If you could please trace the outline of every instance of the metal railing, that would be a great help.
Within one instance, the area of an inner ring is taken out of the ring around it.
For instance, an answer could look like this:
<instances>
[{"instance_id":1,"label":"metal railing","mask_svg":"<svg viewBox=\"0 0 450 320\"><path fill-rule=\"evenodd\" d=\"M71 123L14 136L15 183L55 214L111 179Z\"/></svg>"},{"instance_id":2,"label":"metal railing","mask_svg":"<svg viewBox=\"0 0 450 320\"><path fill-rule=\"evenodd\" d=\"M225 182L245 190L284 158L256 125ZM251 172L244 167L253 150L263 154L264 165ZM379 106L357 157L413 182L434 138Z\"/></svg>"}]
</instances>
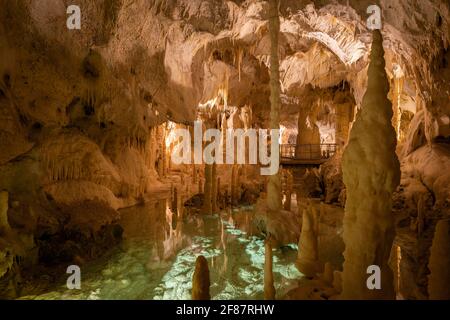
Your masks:
<instances>
[{"instance_id":1,"label":"metal railing","mask_svg":"<svg viewBox=\"0 0 450 320\"><path fill-rule=\"evenodd\" d=\"M338 144L307 144L303 145L289 144L284 144L280 146L280 150L281 158L296 160L316 160L329 159L337 152Z\"/></svg>"}]
</instances>

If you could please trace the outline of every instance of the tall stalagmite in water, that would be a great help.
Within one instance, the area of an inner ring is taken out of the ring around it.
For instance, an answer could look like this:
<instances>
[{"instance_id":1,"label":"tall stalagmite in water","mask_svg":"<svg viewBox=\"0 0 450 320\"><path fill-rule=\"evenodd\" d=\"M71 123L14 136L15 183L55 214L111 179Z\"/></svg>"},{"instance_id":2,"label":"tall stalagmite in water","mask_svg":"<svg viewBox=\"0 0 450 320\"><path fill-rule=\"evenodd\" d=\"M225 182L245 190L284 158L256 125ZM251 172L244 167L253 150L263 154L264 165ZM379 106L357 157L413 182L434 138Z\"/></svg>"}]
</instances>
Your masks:
<instances>
[{"instance_id":1,"label":"tall stalagmite in water","mask_svg":"<svg viewBox=\"0 0 450 320\"><path fill-rule=\"evenodd\" d=\"M212 185L211 194L212 199L211 200L212 213L216 214L218 209L217 204L217 191L218 193L217 186L217 165L214 163L212 166L212 177L211 181Z\"/></svg>"},{"instance_id":2,"label":"tall stalagmite in water","mask_svg":"<svg viewBox=\"0 0 450 320\"><path fill-rule=\"evenodd\" d=\"M270 121L271 129L279 130L280 116L279 114L280 110L280 80L279 67L278 44L280 27L279 8L279 0L269 0L269 30L271 42L270 67L271 106ZM279 174L276 174L269 177L267 189L267 203L269 210L276 212L280 212L282 208L281 187L281 180ZM278 141L272 141L272 143L278 143Z\"/></svg>"},{"instance_id":3,"label":"tall stalagmite in water","mask_svg":"<svg viewBox=\"0 0 450 320\"><path fill-rule=\"evenodd\" d=\"M265 300L275 300L275 291L273 275L273 258L272 247L270 241L270 236L269 238L265 240L265 256L264 279L264 296Z\"/></svg>"},{"instance_id":4,"label":"tall stalagmite in water","mask_svg":"<svg viewBox=\"0 0 450 320\"><path fill-rule=\"evenodd\" d=\"M196 261L196 264L192 282L192 300L211 300L209 289L210 289L210 281L208 264L206 258L203 256L199 256Z\"/></svg>"},{"instance_id":5,"label":"tall stalagmite in water","mask_svg":"<svg viewBox=\"0 0 450 320\"><path fill-rule=\"evenodd\" d=\"M393 275L388 262L395 233L392 209L392 195L400 181L400 165L395 152L397 140L395 131L392 125L392 104L388 99L389 83L386 75L382 34L376 29L373 33L373 41L368 74L368 88L363 100L361 110L352 129L349 142L343 156L343 177L347 192L347 198L344 221L344 239L345 245L343 273L343 290L341 298L346 299L394 299ZM381 290L369 290L367 286L367 280L370 275L367 271L368 267L374 265L381 268Z\"/></svg>"}]
</instances>

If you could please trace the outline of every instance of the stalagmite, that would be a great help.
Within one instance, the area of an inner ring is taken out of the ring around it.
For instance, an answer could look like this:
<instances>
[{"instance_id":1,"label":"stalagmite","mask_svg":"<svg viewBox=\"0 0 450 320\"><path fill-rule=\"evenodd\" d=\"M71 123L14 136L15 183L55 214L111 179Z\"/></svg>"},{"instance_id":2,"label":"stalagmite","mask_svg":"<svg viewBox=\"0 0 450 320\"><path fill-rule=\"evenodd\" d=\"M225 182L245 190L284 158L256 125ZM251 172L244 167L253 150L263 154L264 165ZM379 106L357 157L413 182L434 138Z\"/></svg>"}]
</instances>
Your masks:
<instances>
[{"instance_id":1,"label":"stalagmite","mask_svg":"<svg viewBox=\"0 0 450 320\"><path fill-rule=\"evenodd\" d=\"M237 169L236 165L232 165L231 180L231 188L230 192L231 198L231 203L232 205L236 205L237 204L236 193L236 188L237 188L236 184Z\"/></svg>"},{"instance_id":2,"label":"stalagmite","mask_svg":"<svg viewBox=\"0 0 450 320\"><path fill-rule=\"evenodd\" d=\"M397 297L401 296L401 258L402 260L401 253L401 247L397 245L393 246L392 254L391 269L392 269L394 274L394 278L395 290Z\"/></svg>"},{"instance_id":3,"label":"stalagmite","mask_svg":"<svg viewBox=\"0 0 450 320\"><path fill-rule=\"evenodd\" d=\"M291 205L293 189L293 176L291 172L287 172L286 183L286 200L284 206L284 210L289 211L291 210Z\"/></svg>"},{"instance_id":4,"label":"stalagmite","mask_svg":"<svg viewBox=\"0 0 450 320\"><path fill-rule=\"evenodd\" d=\"M6 232L10 230L11 229L8 220L8 214L7 216L8 208L8 201L9 195L7 191L1 191L0 194L0 233Z\"/></svg>"},{"instance_id":5,"label":"stalagmite","mask_svg":"<svg viewBox=\"0 0 450 320\"><path fill-rule=\"evenodd\" d=\"M219 176L217 179L216 196L216 203L218 207L218 209L221 209L219 205L218 205L221 193L220 189L221 187L221 180ZM222 207L224 207L227 205L224 203L223 202ZM219 202L222 203L222 202L223 201Z\"/></svg>"},{"instance_id":6,"label":"stalagmite","mask_svg":"<svg viewBox=\"0 0 450 320\"><path fill-rule=\"evenodd\" d=\"M205 173L204 194L204 200L203 213L206 214L211 214L212 212L212 167L214 166L206 164L205 167Z\"/></svg>"},{"instance_id":7,"label":"stalagmite","mask_svg":"<svg viewBox=\"0 0 450 320\"><path fill-rule=\"evenodd\" d=\"M198 181L198 192L199 194L203 194L204 190L203 189L203 182L201 178L199 178Z\"/></svg>"},{"instance_id":8,"label":"stalagmite","mask_svg":"<svg viewBox=\"0 0 450 320\"><path fill-rule=\"evenodd\" d=\"M430 271L428 282L429 299L434 300L450 300L450 220L442 220L437 223L434 237L431 249L431 253L428 267Z\"/></svg>"},{"instance_id":9,"label":"stalagmite","mask_svg":"<svg viewBox=\"0 0 450 320\"><path fill-rule=\"evenodd\" d=\"M178 202L177 200L178 209L177 207L177 211L180 218L183 218L184 212L184 198L181 194Z\"/></svg>"},{"instance_id":10,"label":"stalagmite","mask_svg":"<svg viewBox=\"0 0 450 320\"><path fill-rule=\"evenodd\" d=\"M210 280L208 264L207 259L203 256L199 256L196 261L195 271L194 271L192 283L192 300L211 300L209 289L210 289Z\"/></svg>"},{"instance_id":11,"label":"stalagmite","mask_svg":"<svg viewBox=\"0 0 450 320\"><path fill-rule=\"evenodd\" d=\"M322 266L319 261L318 248L318 217L316 211L312 210L303 210L303 216L302 229L298 246L299 250L297 259L296 264L298 270L308 277L314 277L318 273L322 271Z\"/></svg>"},{"instance_id":12,"label":"stalagmite","mask_svg":"<svg viewBox=\"0 0 450 320\"><path fill-rule=\"evenodd\" d=\"M236 192L235 198L237 202L239 202L241 198L242 194L242 190L241 185L242 187L242 181L243 167L239 166L237 171L236 178L235 192Z\"/></svg>"},{"instance_id":13,"label":"stalagmite","mask_svg":"<svg viewBox=\"0 0 450 320\"><path fill-rule=\"evenodd\" d=\"M197 182L197 169L195 165L192 166L193 170L193 183L196 184Z\"/></svg>"},{"instance_id":14,"label":"stalagmite","mask_svg":"<svg viewBox=\"0 0 450 320\"><path fill-rule=\"evenodd\" d=\"M212 186L211 192L212 200L211 198L212 206L212 213L217 213L217 190L217 165L214 163L212 166L212 176L211 180Z\"/></svg>"},{"instance_id":15,"label":"stalagmite","mask_svg":"<svg viewBox=\"0 0 450 320\"><path fill-rule=\"evenodd\" d=\"M265 240L265 256L264 279L264 299L267 300L275 300L275 291L273 275L273 264L272 247L270 242L270 238L269 238Z\"/></svg>"},{"instance_id":16,"label":"stalagmite","mask_svg":"<svg viewBox=\"0 0 450 320\"><path fill-rule=\"evenodd\" d=\"M400 177L400 165L395 152L396 146L396 134L392 124L392 103L388 100L389 84L385 70L384 50L382 45L383 39L380 31L376 29L373 33L373 41L370 65L368 71L368 87L355 123L352 129L349 142L343 156L343 177L346 188L347 200L345 210L343 238L345 245L343 272L342 277L343 285L342 299L395 299L392 270L387 266L395 233L392 211L392 195L399 183ZM368 275L367 271L369 267L375 265L381 269L381 290L370 290L367 285Z\"/></svg>"},{"instance_id":17,"label":"stalagmite","mask_svg":"<svg viewBox=\"0 0 450 320\"><path fill-rule=\"evenodd\" d=\"M177 213L178 207L178 192L176 187L173 188L172 199L172 211L175 213Z\"/></svg>"},{"instance_id":18,"label":"stalagmite","mask_svg":"<svg viewBox=\"0 0 450 320\"><path fill-rule=\"evenodd\" d=\"M281 92L280 83L279 60L278 54L279 46L278 48L279 40L280 24L279 11L279 0L269 0L269 30L271 43L270 58L270 82L271 94L270 98L271 102L270 125L271 129L280 130L280 90ZM279 173L269 176L267 188L267 205L269 210L273 212L279 212L282 208L282 198L281 181ZM278 141L272 141L272 143L278 143Z\"/></svg>"}]
</instances>

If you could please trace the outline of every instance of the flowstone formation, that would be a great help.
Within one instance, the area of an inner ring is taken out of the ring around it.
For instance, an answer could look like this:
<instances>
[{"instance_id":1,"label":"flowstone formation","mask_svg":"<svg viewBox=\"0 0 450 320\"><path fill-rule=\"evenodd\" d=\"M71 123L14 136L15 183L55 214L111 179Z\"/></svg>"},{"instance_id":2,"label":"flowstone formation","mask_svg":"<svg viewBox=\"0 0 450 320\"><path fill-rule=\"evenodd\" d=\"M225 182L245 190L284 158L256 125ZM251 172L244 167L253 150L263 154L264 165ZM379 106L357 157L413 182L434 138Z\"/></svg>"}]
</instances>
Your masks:
<instances>
[{"instance_id":1,"label":"flowstone formation","mask_svg":"<svg viewBox=\"0 0 450 320\"><path fill-rule=\"evenodd\" d=\"M388 100L389 84L385 69L383 39L380 31L373 31L373 41L368 72L368 88L363 100L361 109L351 132L349 143L343 155L343 175L347 196L344 221L344 232L343 236L346 248L344 254L345 259L342 277L342 299L394 299L393 275L388 262L395 233L392 209L392 195L400 181L400 166L396 153L396 133L392 125L392 103ZM381 269L381 290L370 290L367 286L368 268L375 265Z\"/></svg>"}]
</instances>

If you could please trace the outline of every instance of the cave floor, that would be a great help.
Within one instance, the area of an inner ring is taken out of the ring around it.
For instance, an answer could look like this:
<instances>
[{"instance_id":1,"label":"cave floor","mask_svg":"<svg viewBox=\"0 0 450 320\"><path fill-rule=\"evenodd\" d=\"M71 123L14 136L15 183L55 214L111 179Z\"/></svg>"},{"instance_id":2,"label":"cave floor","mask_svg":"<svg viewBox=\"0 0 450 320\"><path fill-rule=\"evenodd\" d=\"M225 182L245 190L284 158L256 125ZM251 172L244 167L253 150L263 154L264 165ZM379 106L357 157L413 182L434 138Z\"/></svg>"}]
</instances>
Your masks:
<instances>
[{"instance_id":1,"label":"cave floor","mask_svg":"<svg viewBox=\"0 0 450 320\"><path fill-rule=\"evenodd\" d=\"M124 238L121 244L107 253L100 259L81 265L81 290L68 290L66 284L69 274L61 274L60 279L51 287L35 295L24 296L20 299L80 299L84 300L97 299L113 300L118 299L140 299L144 300L155 299L190 299L191 283L197 255L203 255L208 259L210 270L211 286L210 290L212 299L262 299L264 279L264 240L256 235L252 222L253 208L246 207L227 211L211 216L186 214L183 218L177 218L170 209L170 201L162 199L151 203L122 210L121 224L124 229ZM295 267L295 261L297 254L297 245L292 244L280 249L274 249L274 278L278 296L283 296L302 276Z\"/></svg>"}]
</instances>

